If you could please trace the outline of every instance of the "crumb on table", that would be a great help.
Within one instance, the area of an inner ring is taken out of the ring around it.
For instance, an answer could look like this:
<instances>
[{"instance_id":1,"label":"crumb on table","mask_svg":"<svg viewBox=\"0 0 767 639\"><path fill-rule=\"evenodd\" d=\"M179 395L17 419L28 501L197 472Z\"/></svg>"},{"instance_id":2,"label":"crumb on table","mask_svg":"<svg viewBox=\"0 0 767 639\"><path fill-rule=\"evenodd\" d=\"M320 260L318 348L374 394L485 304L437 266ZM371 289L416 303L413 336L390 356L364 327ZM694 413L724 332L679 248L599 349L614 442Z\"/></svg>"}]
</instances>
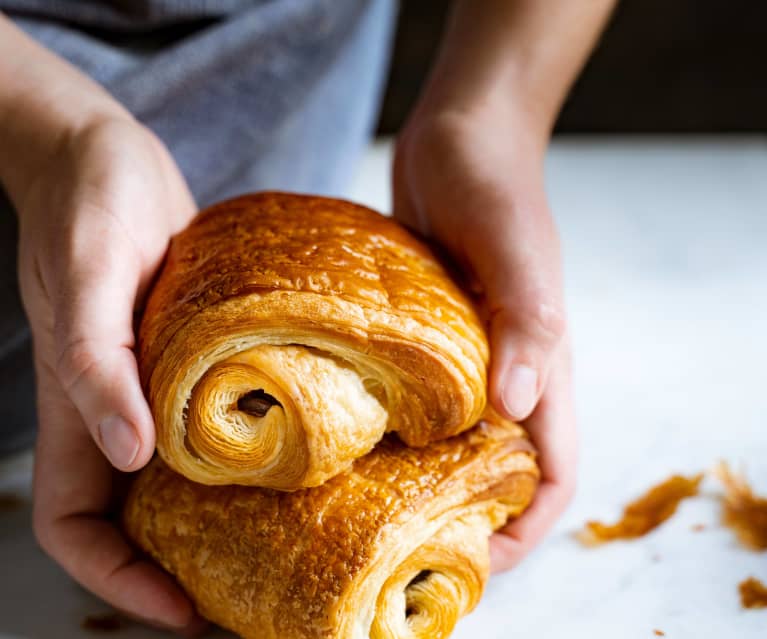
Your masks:
<instances>
[{"instance_id":1,"label":"crumb on table","mask_svg":"<svg viewBox=\"0 0 767 639\"><path fill-rule=\"evenodd\" d=\"M767 587L761 581L754 577L750 577L739 584L739 589L742 607L748 609L763 608L767 608Z\"/></svg>"},{"instance_id":2,"label":"crumb on table","mask_svg":"<svg viewBox=\"0 0 767 639\"><path fill-rule=\"evenodd\" d=\"M676 475L653 487L643 495L625 507L622 517L617 523L610 525L595 521L587 522L585 528L577 534L578 540L587 547L620 539L632 539L640 537L648 533L668 519L675 513L680 502L685 499L697 495L704 474L699 474L691 477Z\"/></svg>"},{"instance_id":3,"label":"crumb on table","mask_svg":"<svg viewBox=\"0 0 767 639\"><path fill-rule=\"evenodd\" d=\"M722 501L722 522L734 531L742 545L750 549L758 551L767 550L767 498L755 494L744 476L732 472L726 464L721 462L715 472L725 487L725 495Z\"/></svg>"}]
</instances>

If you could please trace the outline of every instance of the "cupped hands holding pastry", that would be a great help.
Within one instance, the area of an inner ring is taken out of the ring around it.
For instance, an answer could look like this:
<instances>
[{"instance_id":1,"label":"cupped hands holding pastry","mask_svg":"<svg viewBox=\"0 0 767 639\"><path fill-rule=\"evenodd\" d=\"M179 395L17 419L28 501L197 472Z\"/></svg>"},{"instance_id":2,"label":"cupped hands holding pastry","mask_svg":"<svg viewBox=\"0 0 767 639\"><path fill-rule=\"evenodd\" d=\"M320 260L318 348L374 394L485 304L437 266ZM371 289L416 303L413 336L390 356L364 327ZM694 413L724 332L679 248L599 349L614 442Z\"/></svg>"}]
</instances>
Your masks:
<instances>
[{"instance_id":1,"label":"cupped hands holding pastry","mask_svg":"<svg viewBox=\"0 0 767 639\"><path fill-rule=\"evenodd\" d=\"M134 352L134 316L167 248L169 238L186 226L197 208L182 177L164 146L92 81L30 40L0 15L0 180L19 214L21 290L32 331L38 387L39 431L35 467L35 531L43 548L84 586L126 613L181 632L193 632L201 623L187 597L161 569L136 555L115 524L122 471L135 471L148 462L155 447L154 425L140 386ZM482 302L489 326L491 351L490 398L499 411L524 422L540 452L543 485L531 511L493 537L494 568L509 568L539 539L563 509L573 488L575 448L570 378L557 237L544 194L542 164L551 124L563 97L605 19L613 0L591 3L490 0L482 3L457 1L433 76L398 143L394 181L395 216L443 245L464 268Z\"/></svg>"},{"instance_id":2,"label":"cupped hands holding pastry","mask_svg":"<svg viewBox=\"0 0 767 639\"><path fill-rule=\"evenodd\" d=\"M0 17L0 93L0 116L4 137L0 150L0 176L19 216L19 271L22 296L32 332L37 383L39 427L34 476L34 530L42 547L81 584L125 613L183 632L194 630L200 623L193 606L173 580L154 564L138 556L120 533L114 516L119 506L121 472L140 469L154 453L154 424L141 390L134 353L134 313L166 250L169 238L187 224L197 208L183 179L164 146L95 84L54 56L34 44Z\"/></svg>"}]
</instances>

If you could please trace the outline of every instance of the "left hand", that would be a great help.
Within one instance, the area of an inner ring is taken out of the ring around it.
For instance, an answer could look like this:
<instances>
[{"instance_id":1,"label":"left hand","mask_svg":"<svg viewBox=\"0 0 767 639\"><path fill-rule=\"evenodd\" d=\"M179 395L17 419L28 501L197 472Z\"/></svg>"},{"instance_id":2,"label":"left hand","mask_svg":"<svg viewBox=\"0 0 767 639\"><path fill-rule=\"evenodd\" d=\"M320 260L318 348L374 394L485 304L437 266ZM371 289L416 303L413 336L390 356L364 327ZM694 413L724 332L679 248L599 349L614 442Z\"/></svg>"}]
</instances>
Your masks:
<instances>
[{"instance_id":1,"label":"left hand","mask_svg":"<svg viewBox=\"0 0 767 639\"><path fill-rule=\"evenodd\" d=\"M496 571L511 568L541 539L567 505L574 490L576 455L575 425L558 238L544 191L543 162L548 137L509 102L489 101L469 110L443 110L417 109L398 140L393 173L394 215L402 222L439 243L463 270L472 290L478 294L488 326L491 351L489 394L495 409L513 420L522 421L539 451L542 479L534 504L521 518L509 524L491 538L491 568Z\"/></svg>"}]
</instances>

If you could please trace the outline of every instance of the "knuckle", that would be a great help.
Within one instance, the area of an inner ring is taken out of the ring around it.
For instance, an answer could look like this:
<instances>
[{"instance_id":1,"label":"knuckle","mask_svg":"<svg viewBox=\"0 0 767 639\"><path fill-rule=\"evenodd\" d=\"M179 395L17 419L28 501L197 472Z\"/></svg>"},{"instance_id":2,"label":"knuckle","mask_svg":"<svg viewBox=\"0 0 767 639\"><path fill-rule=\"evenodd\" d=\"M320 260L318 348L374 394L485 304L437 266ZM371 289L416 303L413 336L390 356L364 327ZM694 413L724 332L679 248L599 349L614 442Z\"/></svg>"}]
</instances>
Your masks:
<instances>
[{"instance_id":1,"label":"knuckle","mask_svg":"<svg viewBox=\"0 0 767 639\"><path fill-rule=\"evenodd\" d=\"M562 303L539 293L531 294L523 305L523 315L526 328L535 338L544 342L548 345L556 344L564 337L567 327L566 315Z\"/></svg>"},{"instance_id":2,"label":"knuckle","mask_svg":"<svg viewBox=\"0 0 767 639\"><path fill-rule=\"evenodd\" d=\"M76 384L90 373L98 363L99 359L93 343L86 339L77 339L65 345L61 350L56 363L56 374L65 391L69 392Z\"/></svg>"}]
</instances>

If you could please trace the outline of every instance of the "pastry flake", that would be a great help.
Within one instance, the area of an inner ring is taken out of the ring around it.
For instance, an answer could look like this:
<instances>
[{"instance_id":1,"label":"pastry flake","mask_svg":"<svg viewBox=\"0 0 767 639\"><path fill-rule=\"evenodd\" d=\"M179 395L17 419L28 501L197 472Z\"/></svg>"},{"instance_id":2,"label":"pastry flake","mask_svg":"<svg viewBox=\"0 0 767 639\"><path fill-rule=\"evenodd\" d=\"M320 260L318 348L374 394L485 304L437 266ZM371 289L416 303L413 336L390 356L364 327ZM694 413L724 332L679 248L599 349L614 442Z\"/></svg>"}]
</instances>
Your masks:
<instances>
[{"instance_id":1,"label":"pastry flake","mask_svg":"<svg viewBox=\"0 0 767 639\"><path fill-rule=\"evenodd\" d=\"M675 475L655 486L642 496L625 507L621 519L614 524L606 524L596 521L587 522L584 529L578 532L577 537L584 545L593 546L612 541L638 538L650 532L672 516L682 500L697 495L703 477L703 473L689 477Z\"/></svg>"},{"instance_id":2,"label":"pastry flake","mask_svg":"<svg viewBox=\"0 0 767 639\"><path fill-rule=\"evenodd\" d=\"M767 608L767 587L759 580L754 577L750 577L739 584L739 590L742 607L746 609L763 608Z\"/></svg>"},{"instance_id":3,"label":"pastry flake","mask_svg":"<svg viewBox=\"0 0 767 639\"><path fill-rule=\"evenodd\" d=\"M760 551L767 550L767 499L755 494L744 476L733 473L725 462L721 462L716 468L715 473L725 487L725 494L722 499L722 522L736 533L737 537L741 544L750 549Z\"/></svg>"}]
</instances>

